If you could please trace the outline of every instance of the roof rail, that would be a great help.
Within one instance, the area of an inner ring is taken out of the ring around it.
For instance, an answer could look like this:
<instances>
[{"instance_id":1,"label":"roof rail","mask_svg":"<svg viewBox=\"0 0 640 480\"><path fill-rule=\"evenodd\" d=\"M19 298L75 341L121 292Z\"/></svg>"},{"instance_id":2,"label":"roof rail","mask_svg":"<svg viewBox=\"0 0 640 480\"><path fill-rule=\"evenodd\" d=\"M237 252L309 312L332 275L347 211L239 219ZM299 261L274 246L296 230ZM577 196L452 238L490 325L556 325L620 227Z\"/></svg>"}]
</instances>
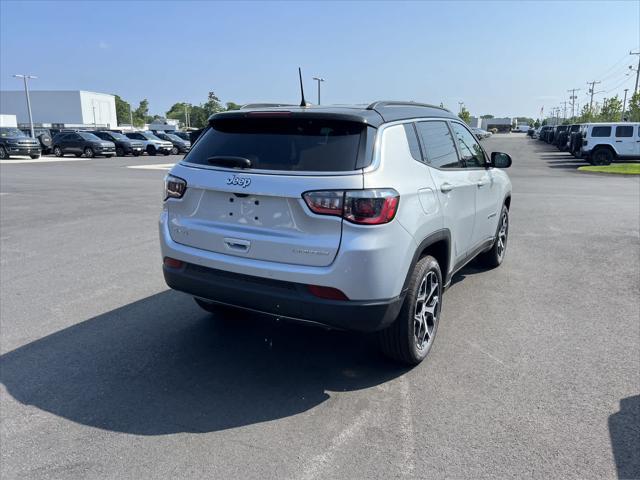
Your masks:
<instances>
[{"instance_id":1,"label":"roof rail","mask_svg":"<svg viewBox=\"0 0 640 480\"><path fill-rule=\"evenodd\" d=\"M451 111L443 107L434 105L410 101L375 101L367 106L367 110L374 110L380 107L397 106L404 106L420 107L437 108L449 112Z\"/></svg>"},{"instance_id":2,"label":"roof rail","mask_svg":"<svg viewBox=\"0 0 640 480\"><path fill-rule=\"evenodd\" d=\"M246 109L262 108L277 107L290 107L299 106L297 105L292 104L274 103L249 103L251 104L246 104L244 105L240 108L241 110Z\"/></svg>"}]
</instances>

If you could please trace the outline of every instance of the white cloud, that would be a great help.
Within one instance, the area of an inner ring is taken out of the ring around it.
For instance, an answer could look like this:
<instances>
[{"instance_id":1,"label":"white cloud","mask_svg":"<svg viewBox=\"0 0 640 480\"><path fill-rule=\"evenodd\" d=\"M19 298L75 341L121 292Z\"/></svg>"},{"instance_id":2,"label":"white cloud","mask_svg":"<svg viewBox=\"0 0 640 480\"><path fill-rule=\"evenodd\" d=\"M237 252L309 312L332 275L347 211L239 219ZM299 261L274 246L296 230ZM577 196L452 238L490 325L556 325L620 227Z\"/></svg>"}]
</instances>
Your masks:
<instances>
[{"instance_id":1,"label":"white cloud","mask_svg":"<svg viewBox=\"0 0 640 480\"><path fill-rule=\"evenodd\" d=\"M98 47L101 49L105 50L110 48L110 46L106 41L102 40L100 42L99 40Z\"/></svg>"}]
</instances>

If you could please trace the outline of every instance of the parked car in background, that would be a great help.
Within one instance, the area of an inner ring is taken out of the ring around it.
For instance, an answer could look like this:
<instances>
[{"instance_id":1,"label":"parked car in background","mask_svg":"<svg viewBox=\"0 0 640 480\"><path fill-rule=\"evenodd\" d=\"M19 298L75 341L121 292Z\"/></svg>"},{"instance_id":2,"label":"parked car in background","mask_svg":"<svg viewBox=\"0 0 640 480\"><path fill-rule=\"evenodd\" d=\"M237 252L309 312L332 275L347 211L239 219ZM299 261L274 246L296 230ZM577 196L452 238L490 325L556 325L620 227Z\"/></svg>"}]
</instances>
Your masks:
<instances>
[{"instance_id":1,"label":"parked car in background","mask_svg":"<svg viewBox=\"0 0 640 480\"><path fill-rule=\"evenodd\" d=\"M563 150L566 144L567 139L568 135L567 130L568 132L568 125L561 125L556 128L556 132L553 143L559 150Z\"/></svg>"},{"instance_id":2,"label":"parked car in background","mask_svg":"<svg viewBox=\"0 0 640 480\"><path fill-rule=\"evenodd\" d=\"M158 132L154 134L159 138L171 142L173 146L171 153L175 155L182 153L188 153L191 147L191 142L183 139L172 133L162 132Z\"/></svg>"},{"instance_id":3,"label":"parked car in background","mask_svg":"<svg viewBox=\"0 0 640 480\"><path fill-rule=\"evenodd\" d=\"M443 295L455 272L476 257L486 268L497 268L504 259L508 240L511 181L502 169L511 166L511 156L497 151L488 156L466 124L446 109L409 102L375 102L367 107L293 107L226 112L211 116L208 127L191 150L165 177L165 198L159 226L165 280L170 287L190 294L205 311L219 312L220 306L235 306L282 318L363 332L378 332L381 348L390 357L407 364L418 364L428 355L437 331Z\"/></svg>"},{"instance_id":4,"label":"parked car in background","mask_svg":"<svg viewBox=\"0 0 640 480\"><path fill-rule=\"evenodd\" d=\"M20 129L13 127L0 127L0 159L8 159L12 156L29 156L33 159L39 158L41 154L41 146L38 140L27 136Z\"/></svg>"},{"instance_id":5,"label":"parked car in background","mask_svg":"<svg viewBox=\"0 0 640 480\"><path fill-rule=\"evenodd\" d=\"M527 136L532 137L533 137L534 133L536 130L535 128L531 127L527 130Z\"/></svg>"},{"instance_id":6,"label":"parked car in background","mask_svg":"<svg viewBox=\"0 0 640 480\"><path fill-rule=\"evenodd\" d=\"M172 151L173 147L172 143L161 139L149 131L139 131L137 132L128 132L124 134L130 139L142 141L144 145L146 153L153 156L157 155L158 153L166 155L170 155Z\"/></svg>"},{"instance_id":7,"label":"parked car in background","mask_svg":"<svg viewBox=\"0 0 640 480\"><path fill-rule=\"evenodd\" d=\"M563 145L563 150L571 152L572 150L572 138L575 138L579 134L580 128L580 124L573 124L568 126L567 133L564 146Z\"/></svg>"},{"instance_id":8,"label":"parked car in background","mask_svg":"<svg viewBox=\"0 0 640 480\"><path fill-rule=\"evenodd\" d=\"M143 154L145 146L143 142L138 140L132 140L121 133L110 131L101 130L90 132L103 140L112 142L115 144L116 156L121 157L128 155L139 156Z\"/></svg>"},{"instance_id":9,"label":"parked car in background","mask_svg":"<svg viewBox=\"0 0 640 480\"><path fill-rule=\"evenodd\" d=\"M570 144L569 151L574 157L579 158L581 157L581 150L583 141L583 137L589 124L580 124L577 132L571 134L570 139Z\"/></svg>"},{"instance_id":10,"label":"parked car in background","mask_svg":"<svg viewBox=\"0 0 640 480\"><path fill-rule=\"evenodd\" d=\"M190 142L190 132L186 131L173 131L171 132L164 132L166 133L170 133L179 137L182 139Z\"/></svg>"},{"instance_id":11,"label":"parked car in background","mask_svg":"<svg viewBox=\"0 0 640 480\"><path fill-rule=\"evenodd\" d=\"M34 131L35 137L39 142L41 147L41 154L48 154L52 152L52 143L53 135L50 130L51 129L40 127L34 127ZM20 128L25 135L30 137L31 133L30 128Z\"/></svg>"},{"instance_id":12,"label":"parked car in background","mask_svg":"<svg viewBox=\"0 0 640 480\"><path fill-rule=\"evenodd\" d=\"M552 127L551 127L547 125L541 127L538 133L538 140L541 141L545 141L545 143L549 132Z\"/></svg>"},{"instance_id":13,"label":"parked car in background","mask_svg":"<svg viewBox=\"0 0 640 480\"><path fill-rule=\"evenodd\" d=\"M640 122L622 122L618 123L597 123L589 124L583 133L583 137L580 154L581 158L585 158L593 165L607 165L617 160L628 159L640 159Z\"/></svg>"},{"instance_id":14,"label":"parked car in background","mask_svg":"<svg viewBox=\"0 0 640 480\"><path fill-rule=\"evenodd\" d=\"M79 131L75 132L62 132L56 135L53 139L53 152L56 157L62 157L66 154L73 154L77 157L84 156L87 158L91 158L99 156L110 157L114 157L116 154L115 143L103 140L95 135L86 131Z\"/></svg>"},{"instance_id":15,"label":"parked car in background","mask_svg":"<svg viewBox=\"0 0 640 480\"><path fill-rule=\"evenodd\" d=\"M472 132L473 132L478 139L481 140L488 138L492 136L492 133L477 127L471 127Z\"/></svg>"}]
</instances>

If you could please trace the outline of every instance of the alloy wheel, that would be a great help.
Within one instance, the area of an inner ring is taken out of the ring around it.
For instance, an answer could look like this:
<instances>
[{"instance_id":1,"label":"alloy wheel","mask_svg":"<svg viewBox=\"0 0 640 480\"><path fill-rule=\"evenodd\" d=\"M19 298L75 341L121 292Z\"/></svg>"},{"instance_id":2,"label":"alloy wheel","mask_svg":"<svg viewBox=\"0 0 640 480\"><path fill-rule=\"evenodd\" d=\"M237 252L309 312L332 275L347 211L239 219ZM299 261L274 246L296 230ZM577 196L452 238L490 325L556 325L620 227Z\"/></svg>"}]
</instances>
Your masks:
<instances>
[{"instance_id":1,"label":"alloy wheel","mask_svg":"<svg viewBox=\"0 0 640 480\"><path fill-rule=\"evenodd\" d=\"M505 252L507 240L508 232L508 216L506 210L502 215L500 228L498 234L497 243L498 241L497 250L498 257L501 261Z\"/></svg>"},{"instance_id":2,"label":"alloy wheel","mask_svg":"<svg viewBox=\"0 0 640 480\"><path fill-rule=\"evenodd\" d=\"M431 270L425 274L420 284L414 310L414 339L419 350L427 348L433 340L438 319L441 291L440 284L435 271Z\"/></svg>"}]
</instances>

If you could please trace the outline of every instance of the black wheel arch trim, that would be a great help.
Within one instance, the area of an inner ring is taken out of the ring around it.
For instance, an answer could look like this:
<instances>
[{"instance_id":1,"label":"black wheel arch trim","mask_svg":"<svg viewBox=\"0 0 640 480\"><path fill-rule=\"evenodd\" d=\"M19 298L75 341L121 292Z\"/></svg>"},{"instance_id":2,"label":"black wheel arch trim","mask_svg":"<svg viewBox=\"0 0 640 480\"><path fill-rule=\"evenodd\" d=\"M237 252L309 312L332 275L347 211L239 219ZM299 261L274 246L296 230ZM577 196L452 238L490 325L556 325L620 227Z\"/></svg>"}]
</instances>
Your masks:
<instances>
[{"instance_id":1,"label":"black wheel arch trim","mask_svg":"<svg viewBox=\"0 0 640 480\"><path fill-rule=\"evenodd\" d=\"M451 234L449 229L444 228L436 231L430 234L419 243L415 251L402 288L402 294L406 293L412 272L418 262L428 248L439 242L444 242L446 245L446 265L442 265L440 261L439 262L444 284L446 285L449 279L449 272L448 272L451 260Z\"/></svg>"}]
</instances>

